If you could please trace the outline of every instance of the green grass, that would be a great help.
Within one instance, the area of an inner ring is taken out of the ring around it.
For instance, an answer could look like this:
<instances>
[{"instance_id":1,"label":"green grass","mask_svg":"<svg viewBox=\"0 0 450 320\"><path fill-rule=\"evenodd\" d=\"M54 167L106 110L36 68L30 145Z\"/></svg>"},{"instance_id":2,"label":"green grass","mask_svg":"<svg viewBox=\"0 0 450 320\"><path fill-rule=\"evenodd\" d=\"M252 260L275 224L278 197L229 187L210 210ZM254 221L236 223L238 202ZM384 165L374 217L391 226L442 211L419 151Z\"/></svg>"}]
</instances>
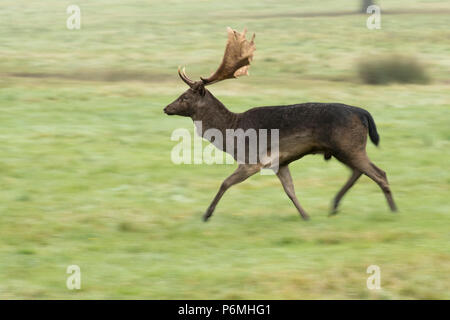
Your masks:
<instances>
[{"instance_id":1,"label":"green grass","mask_svg":"<svg viewBox=\"0 0 450 320\"><path fill-rule=\"evenodd\" d=\"M321 298L366 299L450 298L449 205L450 109L448 3L433 1L379 1L382 9L418 11L382 15L382 30L367 30L364 15L300 17L303 13L359 10L358 0L349 7L346 1L276 1L105 1L77 1L82 11L82 30L70 31L65 28L67 1L30 2L23 0L4 0L0 6L0 187L0 298L63 299L126 298L316 299ZM200 219L223 179L234 170L235 165L173 165L169 155L175 143L169 139L174 128L193 128L190 119L164 116L162 109L186 88L176 75L176 66L186 63L189 76L207 75L218 65L223 49L227 26L257 32L257 49L250 77L211 86L211 91L233 111L242 111L252 106L317 101L339 102L364 107L373 114L381 137L381 147L367 146L372 161L387 172L400 212L391 214L377 185L364 176L346 196L337 217L327 218L330 202L350 173L336 161L324 162L322 157L312 155L292 164L291 169L300 201L313 219L303 223L274 176L256 176L226 192L209 224ZM430 84L367 86L358 80L356 62L367 54L405 54L417 57L428 66ZM79 264L82 274L82 289L76 292L66 289L67 265ZM367 267L374 264L381 267L381 292L366 289Z\"/></svg>"}]
</instances>

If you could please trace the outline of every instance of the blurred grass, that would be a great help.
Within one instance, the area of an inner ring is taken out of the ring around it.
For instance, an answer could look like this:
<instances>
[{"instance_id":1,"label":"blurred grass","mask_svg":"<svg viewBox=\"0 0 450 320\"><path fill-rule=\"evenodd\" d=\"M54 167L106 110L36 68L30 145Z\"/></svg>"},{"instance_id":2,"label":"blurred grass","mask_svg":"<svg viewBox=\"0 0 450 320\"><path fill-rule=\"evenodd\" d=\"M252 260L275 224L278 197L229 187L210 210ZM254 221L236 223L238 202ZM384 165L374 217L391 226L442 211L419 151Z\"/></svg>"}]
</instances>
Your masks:
<instances>
[{"instance_id":1,"label":"blurred grass","mask_svg":"<svg viewBox=\"0 0 450 320\"><path fill-rule=\"evenodd\" d=\"M336 1L246 1L77 1L82 10L82 30L69 32L65 26L69 1L48 0L45 6L37 2L5 0L0 5L0 153L0 298L195 298L257 298L286 299L323 298L369 299L449 298L449 181L449 59L448 3L433 1L379 1L382 10L398 12L382 16L382 30L367 30L366 15L332 15L336 12L358 10L360 2ZM192 78L211 73L222 55L227 26L257 32L257 50L250 77L214 85L210 90L233 111L242 111L252 106L315 101L340 102L363 107L373 114L381 135L381 148L367 146L371 159L388 174L400 211L397 216L389 213L380 189L366 177L362 178L343 201L339 216L327 218L330 200L348 177L348 171L335 161L325 162L318 156L307 157L291 165L298 197L313 219L302 223L275 176L256 176L228 191L209 224L204 224L199 220L223 179L234 169L234 165L175 165L170 162L171 132L178 127L192 128L190 119L164 116L161 109L186 89L176 75L176 66L185 63ZM431 84L365 86L358 79L356 62L367 55L393 52L416 56L426 63L433 80ZM82 291L66 290L66 268L73 263L82 267ZM373 263L381 267L381 291L366 290L366 268ZM304 17L307 12L324 15Z\"/></svg>"},{"instance_id":2,"label":"blurred grass","mask_svg":"<svg viewBox=\"0 0 450 320\"><path fill-rule=\"evenodd\" d=\"M430 79L423 65L413 57L403 56L395 54L396 55L388 55L376 57L366 57L359 62L358 67L358 72L360 77L365 83L372 84L387 84L391 82L408 83L420 83L424 84L429 82Z\"/></svg>"}]
</instances>

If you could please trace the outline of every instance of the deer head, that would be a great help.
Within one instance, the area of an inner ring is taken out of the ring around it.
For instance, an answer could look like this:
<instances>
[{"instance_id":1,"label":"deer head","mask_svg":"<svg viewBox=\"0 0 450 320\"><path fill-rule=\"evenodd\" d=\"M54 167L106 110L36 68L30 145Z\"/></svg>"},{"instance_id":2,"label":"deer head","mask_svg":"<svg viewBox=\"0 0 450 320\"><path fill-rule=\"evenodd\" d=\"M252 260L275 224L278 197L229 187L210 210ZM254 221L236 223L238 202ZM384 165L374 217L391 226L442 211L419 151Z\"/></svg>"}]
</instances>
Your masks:
<instances>
[{"instance_id":1,"label":"deer head","mask_svg":"<svg viewBox=\"0 0 450 320\"><path fill-rule=\"evenodd\" d=\"M164 108L164 112L169 115L192 116L200 110L205 110L211 105L211 101L215 100L211 93L205 88L205 86L227 79L236 78L243 75L248 75L248 68L252 60L255 49L254 41L255 33L250 41L245 39L246 29L240 33L228 27L227 30L228 34L228 38L223 59L219 67L210 77L206 78L201 77L199 81L193 81L187 76L184 69L178 68L178 73L180 77L190 88L181 95L173 102Z\"/></svg>"}]
</instances>

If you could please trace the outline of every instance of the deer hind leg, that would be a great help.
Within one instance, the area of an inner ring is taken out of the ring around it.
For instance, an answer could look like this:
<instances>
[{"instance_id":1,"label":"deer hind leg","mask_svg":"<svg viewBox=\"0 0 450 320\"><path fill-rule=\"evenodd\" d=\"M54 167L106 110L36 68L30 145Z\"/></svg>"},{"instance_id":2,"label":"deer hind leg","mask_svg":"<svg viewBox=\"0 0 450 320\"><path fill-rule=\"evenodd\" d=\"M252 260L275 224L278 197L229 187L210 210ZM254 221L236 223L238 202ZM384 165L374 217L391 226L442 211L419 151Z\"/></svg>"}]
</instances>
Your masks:
<instances>
[{"instance_id":1,"label":"deer hind leg","mask_svg":"<svg viewBox=\"0 0 450 320\"><path fill-rule=\"evenodd\" d=\"M392 193L389 186L386 173L382 170L376 166L368 159L366 155L359 158L359 161L356 161L354 164L355 167L377 183L382 190L385 196L391 211L395 212L397 209L396 205L394 201Z\"/></svg>"},{"instance_id":2,"label":"deer hind leg","mask_svg":"<svg viewBox=\"0 0 450 320\"><path fill-rule=\"evenodd\" d=\"M286 193L291 200L292 201L299 212L301 216L304 220L308 220L309 218L308 214L306 213L299 203L297 197L296 197L291 175L289 169L287 165L283 166L279 166L281 167L278 169L277 175Z\"/></svg>"},{"instance_id":3,"label":"deer hind leg","mask_svg":"<svg viewBox=\"0 0 450 320\"><path fill-rule=\"evenodd\" d=\"M214 211L216 206L223 195L227 189L234 185L239 183L245 180L249 177L256 173L260 170L260 165L255 165L241 164L232 174L223 181L218 192L208 208L206 212L203 216L203 220L206 222L212 215Z\"/></svg>"},{"instance_id":4,"label":"deer hind leg","mask_svg":"<svg viewBox=\"0 0 450 320\"><path fill-rule=\"evenodd\" d=\"M337 214L337 209L341 200L346 193L354 184L360 177L362 174L362 172L356 169L353 169L352 175L349 179L341 189L336 195L333 201L332 209L329 215L333 215Z\"/></svg>"},{"instance_id":5,"label":"deer hind leg","mask_svg":"<svg viewBox=\"0 0 450 320\"><path fill-rule=\"evenodd\" d=\"M384 193L388 203L391 210L391 211L395 212L397 211L397 207L393 198L393 196L389 186L389 183L387 177L386 172L381 169L371 162L370 163L371 167L382 177L384 185L384 189L382 186L382 189Z\"/></svg>"}]
</instances>

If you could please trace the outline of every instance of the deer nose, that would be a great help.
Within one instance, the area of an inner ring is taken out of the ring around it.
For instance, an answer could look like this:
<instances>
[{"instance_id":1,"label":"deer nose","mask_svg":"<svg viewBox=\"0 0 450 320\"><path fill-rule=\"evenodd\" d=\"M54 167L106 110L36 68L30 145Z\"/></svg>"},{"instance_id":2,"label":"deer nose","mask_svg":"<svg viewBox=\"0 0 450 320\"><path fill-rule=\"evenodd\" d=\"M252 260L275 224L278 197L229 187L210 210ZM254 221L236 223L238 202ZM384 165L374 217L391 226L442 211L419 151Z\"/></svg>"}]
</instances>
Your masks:
<instances>
[{"instance_id":1,"label":"deer nose","mask_svg":"<svg viewBox=\"0 0 450 320\"><path fill-rule=\"evenodd\" d=\"M170 105L166 106L163 110L165 114L169 115L173 115L173 110L171 111L170 109Z\"/></svg>"}]
</instances>

